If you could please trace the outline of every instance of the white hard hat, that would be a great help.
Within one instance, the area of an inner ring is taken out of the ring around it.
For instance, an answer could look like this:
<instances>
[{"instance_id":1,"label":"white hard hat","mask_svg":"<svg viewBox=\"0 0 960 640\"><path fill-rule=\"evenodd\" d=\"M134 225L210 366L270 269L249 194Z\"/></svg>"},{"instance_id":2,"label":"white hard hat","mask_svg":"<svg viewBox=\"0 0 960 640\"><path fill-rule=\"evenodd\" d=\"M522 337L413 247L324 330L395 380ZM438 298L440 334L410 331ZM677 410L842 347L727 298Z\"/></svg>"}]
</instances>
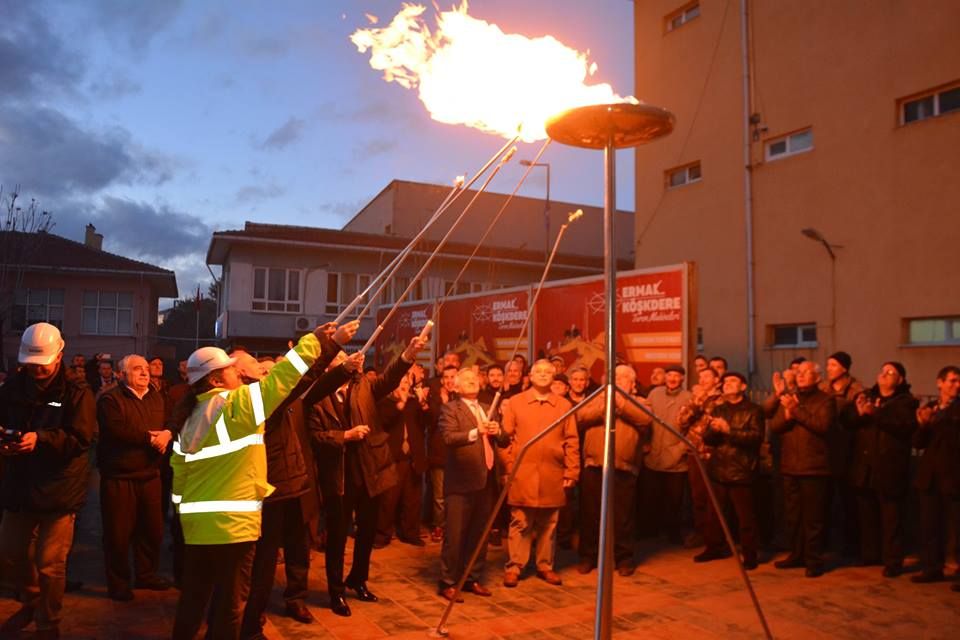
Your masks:
<instances>
[{"instance_id":1,"label":"white hard hat","mask_svg":"<svg viewBox=\"0 0 960 640\"><path fill-rule=\"evenodd\" d=\"M27 327L22 335L19 353L18 361L23 364L50 365L64 348L64 342L58 328L48 323L40 322Z\"/></svg>"},{"instance_id":2,"label":"white hard hat","mask_svg":"<svg viewBox=\"0 0 960 640\"><path fill-rule=\"evenodd\" d=\"M187 361L187 375L188 383L192 384L203 378L211 372L231 366L236 362L236 358L230 358L223 349L215 347L202 347L193 352L189 357Z\"/></svg>"}]
</instances>

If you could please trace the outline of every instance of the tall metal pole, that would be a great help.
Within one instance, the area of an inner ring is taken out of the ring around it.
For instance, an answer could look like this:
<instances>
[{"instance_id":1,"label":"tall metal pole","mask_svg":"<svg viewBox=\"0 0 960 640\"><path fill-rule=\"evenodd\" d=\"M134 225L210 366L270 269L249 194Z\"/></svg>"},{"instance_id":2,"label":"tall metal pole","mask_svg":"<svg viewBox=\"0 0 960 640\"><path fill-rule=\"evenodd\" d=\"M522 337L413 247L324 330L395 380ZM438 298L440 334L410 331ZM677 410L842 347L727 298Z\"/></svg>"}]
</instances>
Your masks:
<instances>
[{"instance_id":1,"label":"tall metal pole","mask_svg":"<svg viewBox=\"0 0 960 640\"><path fill-rule=\"evenodd\" d=\"M744 172L744 210L746 269L747 356L748 362L748 379L753 383L753 377L756 372L756 322L754 272L752 171L750 119L752 111L750 96L750 74L748 0L740 1L743 110L743 150Z\"/></svg>"},{"instance_id":2,"label":"tall metal pole","mask_svg":"<svg viewBox=\"0 0 960 640\"><path fill-rule=\"evenodd\" d=\"M609 640L612 631L613 567L613 502L615 474L614 458L615 448L615 412L616 388L615 384L616 352L616 258L614 239L614 212L616 208L615 185L615 146L611 135L604 150L605 167L604 224L604 262L606 305L606 349L605 420L604 458L602 476L601 509L599 544L598 577L594 636L595 640Z\"/></svg>"}]
</instances>

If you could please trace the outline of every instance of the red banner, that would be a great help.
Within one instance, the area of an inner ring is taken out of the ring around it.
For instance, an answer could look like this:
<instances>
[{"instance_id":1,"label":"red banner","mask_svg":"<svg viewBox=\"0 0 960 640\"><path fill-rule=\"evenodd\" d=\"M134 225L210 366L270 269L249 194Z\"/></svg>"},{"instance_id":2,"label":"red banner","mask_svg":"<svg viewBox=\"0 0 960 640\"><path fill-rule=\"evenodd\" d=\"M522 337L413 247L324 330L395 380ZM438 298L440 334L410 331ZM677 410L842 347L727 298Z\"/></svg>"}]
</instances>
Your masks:
<instances>
[{"instance_id":1,"label":"red banner","mask_svg":"<svg viewBox=\"0 0 960 640\"><path fill-rule=\"evenodd\" d=\"M449 350L459 353L464 366L478 365L483 366L496 362L501 364L508 359L517 343L518 336L528 313L529 292L527 288L509 291L500 291L447 300L440 309L437 336L437 356ZM529 326L519 346L519 353L527 357Z\"/></svg>"},{"instance_id":2,"label":"red banner","mask_svg":"<svg viewBox=\"0 0 960 640\"><path fill-rule=\"evenodd\" d=\"M637 371L640 383L647 384L652 368L682 363L684 356L684 325L687 315L684 286L684 266L647 272L634 272L617 276L616 305L617 353L631 363ZM535 352L549 355L560 354L569 366L580 363L586 366L595 380L601 380L605 351L605 314L606 302L602 277L585 280L552 284L543 289L536 306Z\"/></svg>"},{"instance_id":3,"label":"red banner","mask_svg":"<svg viewBox=\"0 0 960 640\"><path fill-rule=\"evenodd\" d=\"M432 313L433 301L400 306L387 324L375 343L376 351L375 365L380 371L402 352L407 346L412 338L420 333ZM429 346L418 354L417 361L429 370L432 365L431 359L433 351L432 346ZM390 306L384 306L378 310L377 317L378 327L390 310ZM431 334L431 345L433 338L434 330Z\"/></svg>"}]
</instances>

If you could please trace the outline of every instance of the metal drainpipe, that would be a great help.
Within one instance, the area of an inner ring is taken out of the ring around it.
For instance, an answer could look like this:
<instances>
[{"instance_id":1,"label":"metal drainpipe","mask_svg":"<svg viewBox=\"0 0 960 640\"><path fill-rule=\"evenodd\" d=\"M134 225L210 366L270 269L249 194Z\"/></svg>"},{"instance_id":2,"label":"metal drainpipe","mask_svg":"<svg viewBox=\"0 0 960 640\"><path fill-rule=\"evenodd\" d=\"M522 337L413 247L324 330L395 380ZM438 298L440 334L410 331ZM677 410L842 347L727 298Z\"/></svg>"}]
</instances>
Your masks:
<instances>
[{"instance_id":1,"label":"metal drainpipe","mask_svg":"<svg viewBox=\"0 0 960 640\"><path fill-rule=\"evenodd\" d=\"M741 53L742 59L743 127L744 181L744 211L745 233L747 316L747 335L748 377L751 381L756 371L755 336L754 262L753 241L753 219L750 121L751 113L750 64L748 42L748 0L740 0Z\"/></svg>"}]
</instances>

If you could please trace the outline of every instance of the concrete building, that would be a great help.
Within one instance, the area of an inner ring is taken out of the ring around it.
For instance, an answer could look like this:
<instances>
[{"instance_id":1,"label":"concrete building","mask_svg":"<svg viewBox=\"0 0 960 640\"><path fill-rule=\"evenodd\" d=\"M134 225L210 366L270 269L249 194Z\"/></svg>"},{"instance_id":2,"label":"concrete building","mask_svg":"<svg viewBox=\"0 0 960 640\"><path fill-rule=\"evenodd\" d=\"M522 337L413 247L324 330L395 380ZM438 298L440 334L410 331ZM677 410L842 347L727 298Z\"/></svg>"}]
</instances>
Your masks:
<instances>
[{"instance_id":1,"label":"concrete building","mask_svg":"<svg viewBox=\"0 0 960 640\"><path fill-rule=\"evenodd\" d=\"M9 370L16 365L18 347L22 331L31 324L42 321L57 325L66 343L65 355L83 354L89 358L96 353L109 353L116 358L131 353L152 354L157 344L158 298L163 297L176 298L178 294L175 275L172 271L110 253L102 250L102 237L92 225L88 225L84 244L49 233L0 232L0 292L3 296L3 368Z\"/></svg>"},{"instance_id":2,"label":"concrete building","mask_svg":"<svg viewBox=\"0 0 960 640\"><path fill-rule=\"evenodd\" d=\"M944 364L960 362L960 296L955 292L960 226L955 204L960 198L957 163L960 140L960 3L925 0L914 2L749 2L654 0L634 3L636 96L675 112L678 125L671 136L636 151L636 267L691 260L699 264L699 321L706 353L726 355L734 368L746 370L752 362L757 385L768 385L770 373L799 355L821 361L840 348L854 356L854 374L871 383L884 359L903 361L916 391L933 393L935 372Z\"/></svg>"}]
</instances>

